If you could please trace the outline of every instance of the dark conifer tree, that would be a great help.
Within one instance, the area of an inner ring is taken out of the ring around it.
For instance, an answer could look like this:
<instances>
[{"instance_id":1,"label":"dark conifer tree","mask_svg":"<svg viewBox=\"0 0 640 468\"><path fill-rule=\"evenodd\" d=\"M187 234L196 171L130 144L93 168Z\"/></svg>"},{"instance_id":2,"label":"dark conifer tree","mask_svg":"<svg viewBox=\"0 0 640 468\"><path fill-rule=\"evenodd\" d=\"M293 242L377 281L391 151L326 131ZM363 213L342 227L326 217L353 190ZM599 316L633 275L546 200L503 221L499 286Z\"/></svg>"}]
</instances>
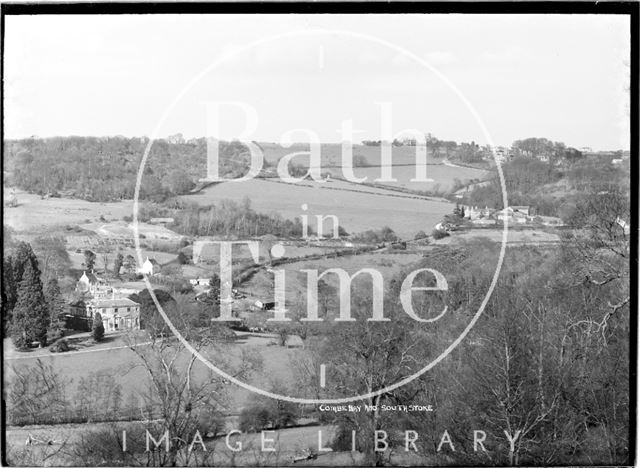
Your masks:
<instances>
[{"instance_id":1,"label":"dark conifer tree","mask_svg":"<svg viewBox=\"0 0 640 468\"><path fill-rule=\"evenodd\" d=\"M14 281L17 287L19 286L23 278L23 274L26 264L30 263L31 267L39 270L37 258L30 244L25 242L20 242L16 248L13 258L13 267Z\"/></svg>"},{"instance_id":2,"label":"dark conifer tree","mask_svg":"<svg viewBox=\"0 0 640 468\"><path fill-rule=\"evenodd\" d=\"M64 323L61 319L61 315L65 312L65 305L57 279L55 278L49 280L47 284L44 292L49 312L50 322L50 327L57 339L63 337Z\"/></svg>"},{"instance_id":3,"label":"dark conifer tree","mask_svg":"<svg viewBox=\"0 0 640 468\"><path fill-rule=\"evenodd\" d=\"M104 332L105 332L103 323L102 318L100 313L96 313L93 320L92 335L93 339L98 342L102 340L104 336Z\"/></svg>"},{"instance_id":4,"label":"dark conifer tree","mask_svg":"<svg viewBox=\"0 0 640 468\"><path fill-rule=\"evenodd\" d=\"M31 262L26 262L23 273L23 278L18 287L17 302L13 312L11 328L11 335L15 345L18 348L25 348L33 341L39 341L42 346L46 346L47 338L47 331L50 321L49 310L44 295L37 262L32 266Z\"/></svg>"},{"instance_id":5,"label":"dark conifer tree","mask_svg":"<svg viewBox=\"0 0 640 468\"><path fill-rule=\"evenodd\" d=\"M14 276L13 267L13 259L11 254L3 259L2 286L3 332L4 336L8 333L13 309L14 309L17 297L17 287Z\"/></svg>"},{"instance_id":6,"label":"dark conifer tree","mask_svg":"<svg viewBox=\"0 0 640 468\"><path fill-rule=\"evenodd\" d=\"M30 244L22 241L15 246L14 254L7 257L3 262L3 308L4 312L3 319L4 329L7 334L11 334L11 326L13 311L16 306L18 298L18 290L22 281L25 268L27 264L39 271L37 258Z\"/></svg>"}]
</instances>

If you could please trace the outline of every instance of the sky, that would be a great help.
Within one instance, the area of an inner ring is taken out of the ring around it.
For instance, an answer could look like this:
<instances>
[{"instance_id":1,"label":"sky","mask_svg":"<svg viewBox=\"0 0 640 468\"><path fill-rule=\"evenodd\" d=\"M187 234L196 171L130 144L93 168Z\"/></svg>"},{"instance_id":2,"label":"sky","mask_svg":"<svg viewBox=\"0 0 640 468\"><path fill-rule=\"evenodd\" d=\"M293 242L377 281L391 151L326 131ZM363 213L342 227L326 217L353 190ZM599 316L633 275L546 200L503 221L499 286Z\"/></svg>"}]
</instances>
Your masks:
<instances>
[{"instance_id":1,"label":"sky","mask_svg":"<svg viewBox=\"0 0 640 468\"><path fill-rule=\"evenodd\" d=\"M629 17L617 15L286 15L53 15L5 17L5 138L81 135L104 136L114 135L162 137L181 132L186 138L206 136L263 141L332 141L378 139L412 128L443 139L509 146L516 138L539 137L596 150L629 149ZM349 120L354 133L341 130Z\"/></svg>"}]
</instances>

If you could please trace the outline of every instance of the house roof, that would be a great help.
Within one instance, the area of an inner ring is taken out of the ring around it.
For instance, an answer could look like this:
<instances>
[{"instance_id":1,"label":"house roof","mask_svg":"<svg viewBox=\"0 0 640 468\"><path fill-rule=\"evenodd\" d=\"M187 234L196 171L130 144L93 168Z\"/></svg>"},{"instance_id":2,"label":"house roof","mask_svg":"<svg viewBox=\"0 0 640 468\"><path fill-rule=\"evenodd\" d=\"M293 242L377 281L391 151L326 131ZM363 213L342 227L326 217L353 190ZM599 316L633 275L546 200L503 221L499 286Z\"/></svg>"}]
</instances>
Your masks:
<instances>
[{"instance_id":1,"label":"house roof","mask_svg":"<svg viewBox=\"0 0 640 468\"><path fill-rule=\"evenodd\" d=\"M508 213L512 212L515 214L524 214L520 212L524 210L526 211L530 210L528 206L509 206L509 207L497 210L496 213Z\"/></svg>"},{"instance_id":2,"label":"house roof","mask_svg":"<svg viewBox=\"0 0 640 468\"><path fill-rule=\"evenodd\" d=\"M92 304L94 308L122 307L126 307L139 306L139 304L127 298L119 298L115 299L105 299L93 300Z\"/></svg>"}]
</instances>

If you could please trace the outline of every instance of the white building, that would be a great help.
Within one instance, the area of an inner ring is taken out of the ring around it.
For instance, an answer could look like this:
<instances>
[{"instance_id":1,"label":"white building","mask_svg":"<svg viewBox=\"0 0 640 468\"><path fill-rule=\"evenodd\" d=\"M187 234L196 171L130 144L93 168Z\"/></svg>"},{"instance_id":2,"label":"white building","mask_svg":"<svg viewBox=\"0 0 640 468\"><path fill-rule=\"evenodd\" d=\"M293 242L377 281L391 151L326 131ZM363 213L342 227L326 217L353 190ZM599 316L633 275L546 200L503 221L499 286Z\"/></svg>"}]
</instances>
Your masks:
<instances>
[{"instance_id":1,"label":"white building","mask_svg":"<svg viewBox=\"0 0 640 468\"><path fill-rule=\"evenodd\" d=\"M469 206L463 205L462 207L464 210L464 218L473 221L477 220L481 218L487 218L491 216L492 212L489 208L485 206L485 208L480 208L476 206Z\"/></svg>"},{"instance_id":2,"label":"white building","mask_svg":"<svg viewBox=\"0 0 640 468\"><path fill-rule=\"evenodd\" d=\"M96 313L100 313L105 331L110 332L114 331L140 329L140 304L137 303L127 298L112 298L110 299L96 299L89 302L87 307L91 317L94 318Z\"/></svg>"},{"instance_id":3,"label":"white building","mask_svg":"<svg viewBox=\"0 0 640 468\"><path fill-rule=\"evenodd\" d=\"M507 207L506 209L500 210L496 212L496 219L503 221L507 221L511 223L515 222L521 224L527 223L529 216L522 211L516 208L525 208L523 207Z\"/></svg>"},{"instance_id":4,"label":"white building","mask_svg":"<svg viewBox=\"0 0 640 468\"><path fill-rule=\"evenodd\" d=\"M193 278L189 280L189 281L192 286L209 286L211 279L209 278Z\"/></svg>"},{"instance_id":5,"label":"white building","mask_svg":"<svg viewBox=\"0 0 640 468\"><path fill-rule=\"evenodd\" d=\"M155 260L151 260L147 257L145 261L142 266L138 269L138 273L143 275L150 276L159 273L160 269L159 264Z\"/></svg>"}]
</instances>

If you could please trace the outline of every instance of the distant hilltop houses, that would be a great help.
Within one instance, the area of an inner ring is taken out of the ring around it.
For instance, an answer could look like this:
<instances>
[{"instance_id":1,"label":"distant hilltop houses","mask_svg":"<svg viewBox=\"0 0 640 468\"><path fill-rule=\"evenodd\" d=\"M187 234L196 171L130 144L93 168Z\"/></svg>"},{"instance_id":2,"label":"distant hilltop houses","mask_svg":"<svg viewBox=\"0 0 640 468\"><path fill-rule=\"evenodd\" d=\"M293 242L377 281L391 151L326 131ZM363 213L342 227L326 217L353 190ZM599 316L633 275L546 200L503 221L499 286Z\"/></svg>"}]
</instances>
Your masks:
<instances>
[{"instance_id":1,"label":"distant hilltop houses","mask_svg":"<svg viewBox=\"0 0 640 468\"><path fill-rule=\"evenodd\" d=\"M584 156L593 156L610 157L615 158L614 161L622 161L630 157L630 152L625 150L609 151L594 151L591 147L585 146L578 148L571 147L559 142L553 142L544 138L527 138L527 139L515 141L510 147L504 146L493 146L488 145L481 147L475 146L472 151L475 155L475 160L490 160L494 158L501 164L514 158L519 157L525 157L537 159L543 162L550 162L557 165L564 164L565 162L578 159Z\"/></svg>"},{"instance_id":2,"label":"distant hilltop houses","mask_svg":"<svg viewBox=\"0 0 640 468\"><path fill-rule=\"evenodd\" d=\"M503 146L499 146L495 148L494 149L494 153L496 161L501 164L512 158L513 156L511 149Z\"/></svg>"},{"instance_id":3,"label":"distant hilltop houses","mask_svg":"<svg viewBox=\"0 0 640 468\"><path fill-rule=\"evenodd\" d=\"M502 209L491 209L485 206L484 208L475 206L462 205L459 207L462 220L467 220L471 224L478 227L487 226L494 226L508 222L509 224L553 226L558 227L563 225L562 219L556 217L535 215L531 206L512 206ZM453 230L453 225L444 221L435 226L435 230L446 231L444 232Z\"/></svg>"}]
</instances>

